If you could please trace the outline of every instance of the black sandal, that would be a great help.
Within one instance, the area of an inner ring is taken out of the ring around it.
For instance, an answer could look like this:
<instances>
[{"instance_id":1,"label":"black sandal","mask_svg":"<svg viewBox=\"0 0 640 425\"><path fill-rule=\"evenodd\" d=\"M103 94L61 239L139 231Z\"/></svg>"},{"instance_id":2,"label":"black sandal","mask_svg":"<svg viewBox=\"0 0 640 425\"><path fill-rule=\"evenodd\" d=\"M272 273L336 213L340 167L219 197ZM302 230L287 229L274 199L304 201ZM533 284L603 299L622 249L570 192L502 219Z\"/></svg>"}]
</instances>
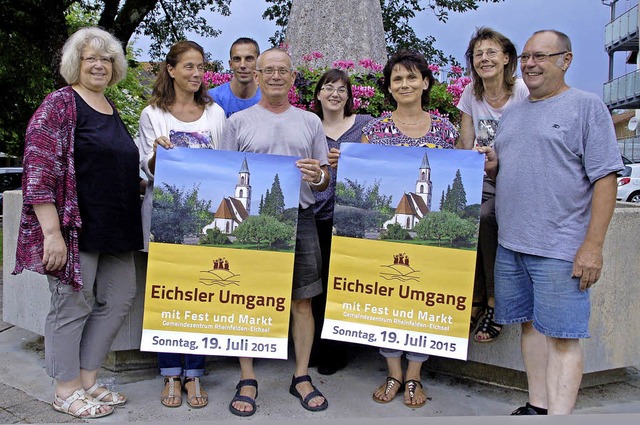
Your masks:
<instances>
[{"instance_id":1,"label":"black sandal","mask_svg":"<svg viewBox=\"0 0 640 425\"><path fill-rule=\"evenodd\" d=\"M303 375L298 377L293 376L289 391L291 395L295 396L299 399L301 404L306 410L315 412L320 411L327 409L328 405L328 400L324 396L312 383L311 379L309 375ZM299 391L297 390L296 385L303 382L309 382L312 387L312 391L308 395L303 398ZM314 397L323 397L324 399L323 403L317 406L310 406L309 403Z\"/></svg>"},{"instance_id":2,"label":"black sandal","mask_svg":"<svg viewBox=\"0 0 640 425\"><path fill-rule=\"evenodd\" d=\"M503 326L498 324L493 321L494 313L494 308L487 306L485 312L484 316L478 328L475 332L474 337L474 341L481 343L489 343L494 341L498 338L500 334ZM483 339L478 339L478 334L482 332L489 335L489 338Z\"/></svg>"},{"instance_id":3,"label":"black sandal","mask_svg":"<svg viewBox=\"0 0 640 425\"><path fill-rule=\"evenodd\" d=\"M473 302L472 305L472 313L470 317L470 328L469 333L474 333L475 330L478 324L479 320L482 315L483 309L485 307L485 303L483 302ZM473 315L473 307L481 307L478 311L476 315Z\"/></svg>"},{"instance_id":4,"label":"black sandal","mask_svg":"<svg viewBox=\"0 0 640 425\"><path fill-rule=\"evenodd\" d=\"M254 379L243 379L245 380L240 380L236 387L237 390L233 399L229 404L229 409L232 414L239 416L246 417L251 416L255 413L257 408L256 405L255 400L258 396L258 382ZM256 388L256 393L254 398L247 396L240 395L240 389L245 386L252 386ZM242 411L233 406L233 403L237 401L244 402L252 406L252 411Z\"/></svg>"}]
</instances>

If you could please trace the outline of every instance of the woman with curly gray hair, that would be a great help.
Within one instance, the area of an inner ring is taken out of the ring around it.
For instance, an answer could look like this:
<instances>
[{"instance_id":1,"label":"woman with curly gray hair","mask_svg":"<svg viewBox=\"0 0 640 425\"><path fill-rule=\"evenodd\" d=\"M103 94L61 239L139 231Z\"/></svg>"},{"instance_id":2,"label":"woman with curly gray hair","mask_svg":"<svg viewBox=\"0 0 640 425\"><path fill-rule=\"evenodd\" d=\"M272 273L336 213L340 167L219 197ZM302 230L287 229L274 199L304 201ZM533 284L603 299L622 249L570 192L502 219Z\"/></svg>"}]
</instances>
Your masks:
<instances>
[{"instance_id":1,"label":"woman with curly gray hair","mask_svg":"<svg viewBox=\"0 0 640 425\"><path fill-rule=\"evenodd\" d=\"M50 309L45 322L45 360L48 374L55 379L55 397L52 405L55 410L83 419L97 418L111 414L115 406L125 404L127 397L96 383L97 373L134 301L136 286L133 253L143 247L139 191L138 150L114 106L105 96L104 90L122 79L128 66L120 42L106 31L92 27L80 29L69 38L63 47L60 72L69 85L51 93L46 97L29 122L25 140L22 213L17 245L15 275L25 269L47 275L51 297Z\"/></svg>"}]
</instances>

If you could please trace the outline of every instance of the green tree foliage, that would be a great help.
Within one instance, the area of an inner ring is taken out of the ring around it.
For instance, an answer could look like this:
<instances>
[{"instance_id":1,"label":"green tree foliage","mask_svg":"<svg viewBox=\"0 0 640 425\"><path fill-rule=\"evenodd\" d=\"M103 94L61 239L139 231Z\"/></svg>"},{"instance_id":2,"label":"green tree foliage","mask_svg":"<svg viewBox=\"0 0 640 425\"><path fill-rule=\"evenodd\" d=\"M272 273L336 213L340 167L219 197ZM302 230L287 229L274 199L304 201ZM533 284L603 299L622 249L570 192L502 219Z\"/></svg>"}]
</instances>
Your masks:
<instances>
[{"instance_id":1,"label":"green tree foliage","mask_svg":"<svg viewBox=\"0 0 640 425\"><path fill-rule=\"evenodd\" d=\"M282 215L282 221L295 227L297 223L298 211L298 207L290 207L292 208L285 209Z\"/></svg>"},{"instance_id":2,"label":"green tree foliage","mask_svg":"<svg viewBox=\"0 0 640 425\"><path fill-rule=\"evenodd\" d=\"M282 247L285 248L290 245L295 234L295 227L281 222L274 217L266 215L261 215L257 216L250 216L235 230L233 234L237 239L241 243L255 244L257 250L266 245L270 248Z\"/></svg>"},{"instance_id":3,"label":"green tree foliage","mask_svg":"<svg viewBox=\"0 0 640 425\"><path fill-rule=\"evenodd\" d=\"M408 240L412 239L408 231L399 224L395 223L387 226L387 231L381 234L381 239L398 240Z\"/></svg>"},{"instance_id":4,"label":"green tree foliage","mask_svg":"<svg viewBox=\"0 0 640 425\"><path fill-rule=\"evenodd\" d=\"M365 230L380 228L384 222L393 216L394 211L391 206L392 196L380 195L380 181L375 181L370 187L360 183L356 180L345 179L344 181L339 181L336 185L336 204L334 218L334 223L338 235L358 237L364 237Z\"/></svg>"},{"instance_id":5,"label":"green tree foliage","mask_svg":"<svg viewBox=\"0 0 640 425\"><path fill-rule=\"evenodd\" d=\"M455 64L456 60L435 47L436 41L434 37L430 35L421 40L415 33L411 21L419 12L430 11L440 22L446 22L450 12L464 12L477 9L480 3L497 3L504 0L431 0L427 1L415 0L380 0L382 11L383 24L388 52L392 53L403 48L408 48L423 53L430 63L435 63L443 65L447 63ZM274 21L279 28L270 40L273 45L279 45L284 39L292 0L266 0L270 5L264 13L262 17Z\"/></svg>"},{"instance_id":6,"label":"green tree foliage","mask_svg":"<svg viewBox=\"0 0 640 425\"><path fill-rule=\"evenodd\" d=\"M83 25L97 25L112 33L126 46L135 34L143 34L153 39L149 54L156 59L174 42L185 37L187 32L213 38L220 33L208 24L200 12L206 10L228 16L230 0L186 0L182 1L152 0L0 0L0 46L0 102L3 106L0 110L0 150L21 156L23 149L23 138L29 118L47 94L65 84L58 73L61 48L69 35ZM123 104L115 103L119 110L126 109ZM131 89L133 85L125 83L126 88Z\"/></svg>"},{"instance_id":7,"label":"green tree foliage","mask_svg":"<svg viewBox=\"0 0 640 425\"><path fill-rule=\"evenodd\" d=\"M162 187L154 187L154 193L153 212L151 224L151 233L155 242L182 243L185 237L191 236L195 237L200 235L202 228L212 220L213 216L210 211L211 201L200 200L198 196L199 186L195 186L189 190L164 183Z\"/></svg>"},{"instance_id":8,"label":"green tree foliage","mask_svg":"<svg viewBox=\"0 0 640 425\"><path fill-rule=\"evenodd\" d=\"M426 215L414 228L418 238L425 240L431 239L438 241L438 245L442 245L442 241L447 241L454 246L461 246L469 243L476 233L477 227L469 221L461 218L452 212L444 211L432 212Z\"/></svg>"},{"instance_id":9,"label":"green tree foliage","mask_svg":"<svg viewBox=\"0 0 640 425\"><path fill-rule=\"evenodd\" d=\"M475 223L477 223L479 220L481 205L482 204L472 204L466 206L460 215L462 219L463 218L469 220Z\"/></svg>"},{"instance_id":10,"label":"green tree foliage","mask_svg":"<svg viewBox=\"0 0 640 425\"><path fill-rule=\"evenodd\" d=\"M280 183L278 174L276 174L270 190L267 190L264 196L264 203L261 202L261 207L259 211L261 215L268 215L273 217L280 218L284 211L285 204L283 192Z\"/></svg>"},{"instance_id":11,"label":"green tree foliage","mask_svg":"<svg viewBox=\"0 0 640 425\"><path fill-rule=\"evenodd\" d=\"M207 229L206 234L200 238L198 243L202 245L222 245L229 244L230 242L227 236L221 232L217 227L213 229Z\"/></svg>"},{"instance_id":12,"label":"green tree foliage","mask_svg":"<svg viewBox=\"0 0 640 425\"><path fill-rule=\"evenodd\" d=\"M442 203L441 210L451 212L460 215L463 213L467 205L466 192L463 185L460 170L458 169L454 178L452 185L448 186L444 201Z\"/></svg>"}]
</instances>

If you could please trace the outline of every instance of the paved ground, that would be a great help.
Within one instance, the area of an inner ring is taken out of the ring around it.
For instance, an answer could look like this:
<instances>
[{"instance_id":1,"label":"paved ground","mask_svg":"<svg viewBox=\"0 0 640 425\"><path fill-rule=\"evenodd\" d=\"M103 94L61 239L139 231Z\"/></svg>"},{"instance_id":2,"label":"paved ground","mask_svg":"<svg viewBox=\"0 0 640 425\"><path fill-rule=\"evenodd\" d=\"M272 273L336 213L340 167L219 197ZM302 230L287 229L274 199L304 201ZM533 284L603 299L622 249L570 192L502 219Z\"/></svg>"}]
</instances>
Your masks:
<instances>
[{"instance_id":1,"label":"paved ground","mask_svg":"<svg viewBox=\"0 0 640 425\"><path fill-rule=\"evenodd\" d=\"M403 424L416 423L424 424L424 418L429 417L430 424L451 423L451 417L456 417L456 423L478 424L476 416L487 416L481 420L497 424L513 420L506 415L526 401L526 394L520 391L488 385L430 372L424 374L423 381L427 389L429 401L422 409L411 409L404 406L400 397L385 405L372 402L371 397L373 389L384 381L385 369L383 360L372 347L353 350L349 367L331 376L321 376L312 368L311 375L316 385L328 398L330 405L328 410L316 413L308 412L288 392L293 366L293 360L255 360L259 383L258 411L251 419L237 418L229 412L227 406L234 393L239 374L236 359L218 358L209 363L203 382L209 393L210 403L205 409L192 409L185 403L177 409L164 408L158 401L163 382L154 369L131 372L114 373L105 371L101 375L101 381L127 394L130 401L112 415L92 422L219 422L240 423L248 420L284 424L304 419L306 425L336 420L371 424L402 420ZM53 381L45 374L42 337L0 321L0 423L37 423L82 422L69 416L54 412L50 406L53 393ZM620 423L635 423L640 416L627 414L640 414L640 377L637 368L628 368L625 381L581 390L574 417L565 418L564 423L589 423L593 420ZM599 414L617 414L603 417ZM2 295L0 282L0 300Z\"/></svg>"}]
</instances>

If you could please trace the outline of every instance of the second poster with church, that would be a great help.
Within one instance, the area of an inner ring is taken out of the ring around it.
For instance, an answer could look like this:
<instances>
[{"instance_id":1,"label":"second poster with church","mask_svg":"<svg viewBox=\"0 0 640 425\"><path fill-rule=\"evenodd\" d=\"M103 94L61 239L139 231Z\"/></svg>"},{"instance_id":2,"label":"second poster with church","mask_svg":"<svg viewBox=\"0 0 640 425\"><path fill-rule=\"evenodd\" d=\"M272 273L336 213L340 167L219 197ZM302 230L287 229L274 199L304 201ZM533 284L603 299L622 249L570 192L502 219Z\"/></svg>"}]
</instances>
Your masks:
<instances>
[{"instance_id":1,"label":"second poster with church","mask_svg":"<svg viewBox=\"0 0 640 425\"><path fill-rule=\"evenodd\" d=\"M465 360L467 355L469 322L472 299L483 175L484 157L474 151L385 146L364 144L342 144L338 170L326 313L322 334L323 338L436 355Z\"/></svg>"}]
</instances>

